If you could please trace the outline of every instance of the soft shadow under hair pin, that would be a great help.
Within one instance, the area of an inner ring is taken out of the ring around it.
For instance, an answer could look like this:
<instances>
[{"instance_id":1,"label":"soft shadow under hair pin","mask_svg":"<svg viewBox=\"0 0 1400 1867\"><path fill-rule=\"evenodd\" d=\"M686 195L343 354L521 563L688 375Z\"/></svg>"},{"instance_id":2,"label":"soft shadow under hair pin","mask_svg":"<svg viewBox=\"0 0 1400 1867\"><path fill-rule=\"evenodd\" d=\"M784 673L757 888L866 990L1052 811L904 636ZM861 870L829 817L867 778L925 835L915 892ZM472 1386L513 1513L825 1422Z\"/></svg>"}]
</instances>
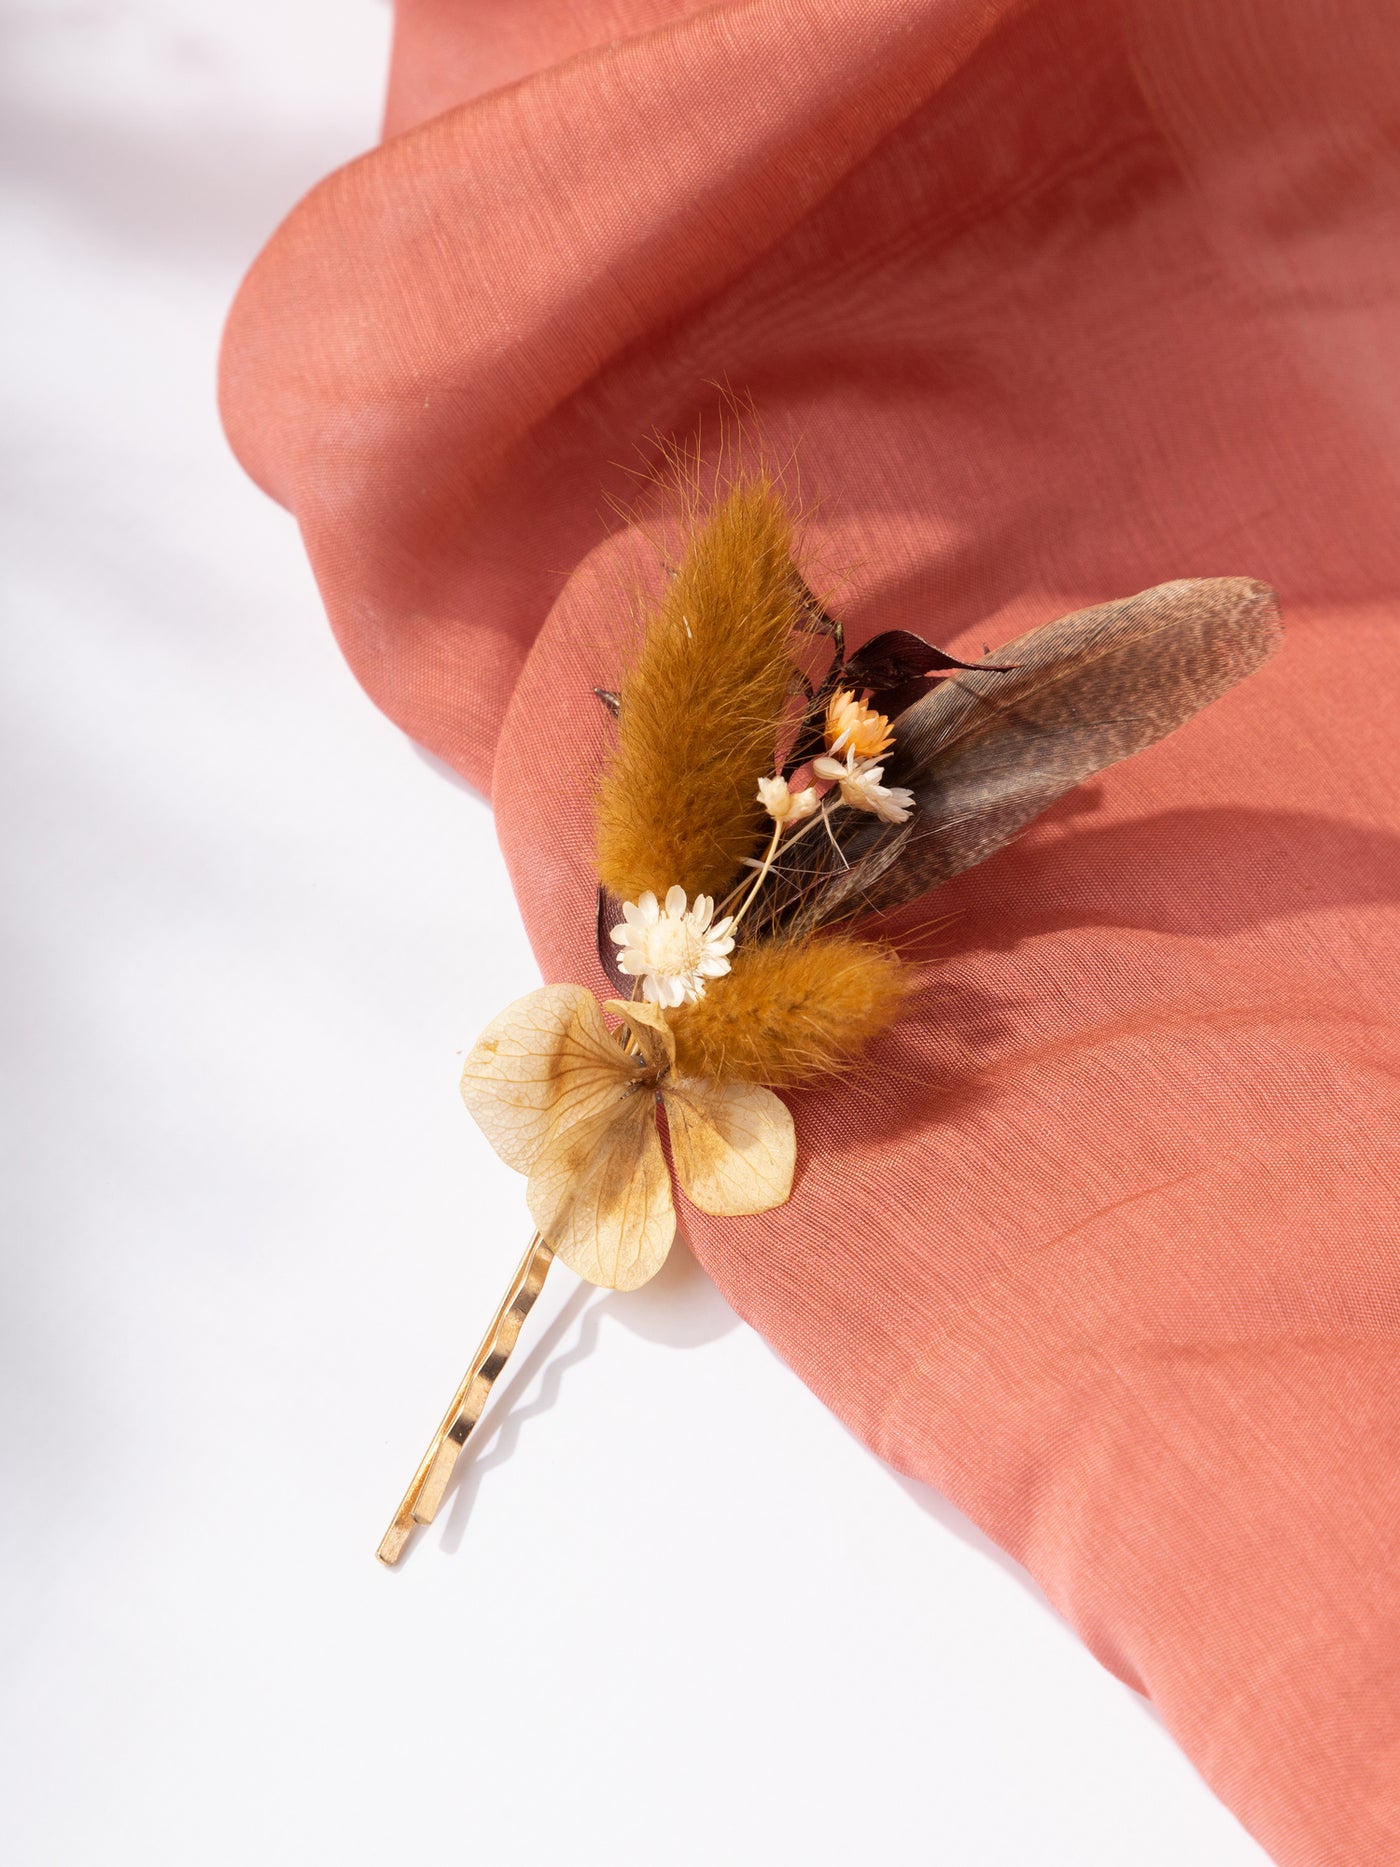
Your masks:
<instances>
[{"instance_id":1,"label":"soft shadow under hair pin","mask_svg":"<svg viewBox=\"0 0 1400 1867\"><path fill-rule=\"evenodd\" d=\"M676 1229L671 1174L701 1212L732 1216L760 1213L788 1199L796 1157L793 1118L777 1092L851 1069L870 1040L899 1020L920 980L920 969L858 923L912 900L991 855L1069 788L1162 738L1257 667L1281 641L1274 593L1248 578L1177 581L1045 624L977 663L960 662L907 631L888 631L848 653L842 626L812 594L795 563L792 517L774 482L763 475L739 480L700 517L616 691L597 691L616 723L595 798L598 955L617 995L600 1002L581 985L547 984L501 1012L468 1055L461 1084L465 1103L501 1159L524 1175L534 1237L377 1551L394 1564L416 1525L433 1521L457 1460L556 1257L588 1282L625 1291L643 1285L664 1263Z\"/></svg>"}]
</instances>

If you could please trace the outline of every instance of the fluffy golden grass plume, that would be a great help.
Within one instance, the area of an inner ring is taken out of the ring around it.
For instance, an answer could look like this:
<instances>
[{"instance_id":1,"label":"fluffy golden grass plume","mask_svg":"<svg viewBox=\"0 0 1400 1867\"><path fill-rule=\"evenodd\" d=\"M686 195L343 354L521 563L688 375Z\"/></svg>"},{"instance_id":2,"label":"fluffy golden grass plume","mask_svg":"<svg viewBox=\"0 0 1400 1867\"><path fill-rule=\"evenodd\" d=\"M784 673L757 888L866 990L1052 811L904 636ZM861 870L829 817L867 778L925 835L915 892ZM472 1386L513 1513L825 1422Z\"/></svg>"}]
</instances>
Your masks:
<instances>
[{"instance_id":1,"label":"fluffy golden grass plume","mask_svg":"<svg viewBox=\"0 0 1400 1867\"><path fill-rule=\"evenodd\" d=\"M690 894L724 895L760 839L766 821L756 795L757 779L773 771L775 745L793 672L789 639L799 615L800 589L792 557L792 519L771 480L759 477L739 482L700 520L622 685L616 745L605 765L596 801L596 851L599 880L620 901L681 885Z\"/></svg>"},{"instance_id":2,"label":"fluffy golden grass plume","mask_svg":"<svg viewBox=\"0 0 1400 1867\"><path fill-rule=\"evenodd\" d=\"M714 984L704 998L670 1013L678 1072L717 1081L740 1080L778 1088L803 1084L815 1076L850 1069L867 1043L899 1018L920 981L920 969L885 944L834 934L764 940L737 949L729 975Z\"/></svg>"}]
</instances>

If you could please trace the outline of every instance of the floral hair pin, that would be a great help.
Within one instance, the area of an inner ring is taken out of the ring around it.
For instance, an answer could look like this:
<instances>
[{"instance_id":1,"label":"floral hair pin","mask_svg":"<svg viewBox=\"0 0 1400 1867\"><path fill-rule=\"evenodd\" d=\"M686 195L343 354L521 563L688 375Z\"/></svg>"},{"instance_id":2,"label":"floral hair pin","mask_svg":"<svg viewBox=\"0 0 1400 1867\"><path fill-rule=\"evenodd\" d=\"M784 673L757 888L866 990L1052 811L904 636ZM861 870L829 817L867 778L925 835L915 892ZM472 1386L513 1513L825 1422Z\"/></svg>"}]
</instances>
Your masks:
<instances>
[{"instance_id":1,"label":"floral hair pin","mask_svg":"<svg viewBox=\"0 0 1400 1867\"><path fill-rule=\"evenodd\" d=\"M789 1198L797 1153L793 1116L780 1094L851 1069L871 1040L898 1022L919 986L922 969L858 923L907 903L991 855L1069 788L1162 738L1268 658L1281 640L1273 592L1250 579L1183 580L1045 624L980 663L960 662L907 631L886 632L848 654L841 625L813 597L795 564L792 519L772 481L740 480L698 524L617 692L598 690L616 725L595 796L598 958L617 995L602 1000L578 984L543 985L499 1014L466 1058L463 1099L500 1158L523 1175L535 1236L377 1551L395 1563L415 1526L433 1521L456 1462L556 1257L591 1283L624 1290L642 1286L663 1264L677 1228L673 1181L700 1212L737 1217L767 1211Z\"/></svg>"}]
</instances>

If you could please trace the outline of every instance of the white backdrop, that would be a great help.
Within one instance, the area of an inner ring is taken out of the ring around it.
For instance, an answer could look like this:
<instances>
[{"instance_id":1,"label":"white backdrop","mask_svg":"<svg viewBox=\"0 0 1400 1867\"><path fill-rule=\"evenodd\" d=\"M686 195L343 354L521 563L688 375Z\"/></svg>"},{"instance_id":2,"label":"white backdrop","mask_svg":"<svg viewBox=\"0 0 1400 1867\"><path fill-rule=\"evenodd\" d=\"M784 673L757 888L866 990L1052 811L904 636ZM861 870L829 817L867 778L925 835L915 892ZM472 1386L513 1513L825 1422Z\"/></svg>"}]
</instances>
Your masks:
<instances>
[{"instance_id":1,"label":"white backdrop","mask_svg":"<svg viewBox=\"0 0 1400 1867\"><path fill-rule=\"evenodd\" d=\"M1246 1867L1265 1858L1198 1781L1149 1710L1087 1657L1021 1572L934 1494L899 1480L861 1450L729 1310L683 1251L646 1292L605 1297L556 1270L445 1512L395 1573L375 1564L374 1545L525 1241L522 1186L477 1136L454 1094L459 1056L491 1014L538 981L483 805L418 754L363 698L336 654L291 522L242 479L216 427L212 374L221 318L242 270L280 215L321 173L374 140L390 20L374 0L11 2L3 7L4 495L5 1235L0 1855L15 1867L488 1860L494 1867L882 1861L976 1867Z\"/></svg>"}]
</instances>

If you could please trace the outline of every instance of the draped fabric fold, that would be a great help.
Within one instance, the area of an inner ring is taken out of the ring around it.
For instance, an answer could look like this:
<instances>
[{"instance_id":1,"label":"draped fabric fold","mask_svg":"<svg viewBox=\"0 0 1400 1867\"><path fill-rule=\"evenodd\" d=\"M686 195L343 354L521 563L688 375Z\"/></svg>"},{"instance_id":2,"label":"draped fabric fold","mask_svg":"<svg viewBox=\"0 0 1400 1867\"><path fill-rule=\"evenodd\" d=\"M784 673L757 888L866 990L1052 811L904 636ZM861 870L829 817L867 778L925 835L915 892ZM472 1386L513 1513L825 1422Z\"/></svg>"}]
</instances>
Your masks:
<instances>
[{"instance_id":1,"label":"draped fabric fold","mask_svg":"<svg viewBox=\"0 0 1400 1867\"><path fill-rule=\"evenodd\" d=\"M637 490L673 442L715 455L724 384L752 409L726 447L788 461L806 510L804 561L853 642L902 626L972 657L1058 614L1182 576L1251 575L1279 589L1289 640L1277 659L1180 733L1057 804L1017 843L896 920L938 965L924 1007L851 1084L795 1097L799 1174L791 1204L755 1219L685 1218L695 1249L728 1298L875 1452L942 1489L1028 1567L1102 1662L1149 1696L1215 1790L1287 1867L1381 1867L1400 1858L1400 922L1400 182L1394 21L1372 0L1060 0L745 0L702 8L672 0L400 1L384 144L312 191L257 260L231 315L221 373L225 425L247 469L297 516L339 641L368 693L407 731L489 793L544 977L607 990L594 958L589 793L608 722L589 689L617 685L638 583L655 577L664 498Z\"/></svg>"}]
</instances>

